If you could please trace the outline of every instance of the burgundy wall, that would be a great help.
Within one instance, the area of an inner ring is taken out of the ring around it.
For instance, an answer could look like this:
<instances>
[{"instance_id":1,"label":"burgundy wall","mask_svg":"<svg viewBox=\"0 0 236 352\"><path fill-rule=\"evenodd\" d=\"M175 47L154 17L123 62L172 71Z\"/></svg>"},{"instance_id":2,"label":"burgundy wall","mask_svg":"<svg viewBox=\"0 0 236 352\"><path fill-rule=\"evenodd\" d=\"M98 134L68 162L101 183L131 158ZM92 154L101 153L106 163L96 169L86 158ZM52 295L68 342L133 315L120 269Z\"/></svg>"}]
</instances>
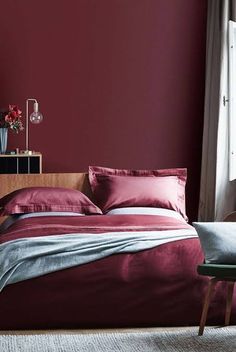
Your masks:
<instances>
[{"instance_id":1,"label":"burgundy wall","mask_svg":"<svg viewBox=\"0 0 236 352\"><path fill-rule=\"evenodd\" d=\"M43 152L43 167L45 172L69 172L86 171L89 164L95 164L121 168L150 168L187 167L189 174L187 189L187 208L190 218L196 219L199 188L204 89L206 6L207 0L56 0L9 0L1 3L0 40L0 107L4 107L9 103L15 103L25 111L25 100L29 97L37 98L45 118L40 126L30 126L31 148ZM24 136L9 136L9 148L24 147Z\"/></svg>"}]
</instances>

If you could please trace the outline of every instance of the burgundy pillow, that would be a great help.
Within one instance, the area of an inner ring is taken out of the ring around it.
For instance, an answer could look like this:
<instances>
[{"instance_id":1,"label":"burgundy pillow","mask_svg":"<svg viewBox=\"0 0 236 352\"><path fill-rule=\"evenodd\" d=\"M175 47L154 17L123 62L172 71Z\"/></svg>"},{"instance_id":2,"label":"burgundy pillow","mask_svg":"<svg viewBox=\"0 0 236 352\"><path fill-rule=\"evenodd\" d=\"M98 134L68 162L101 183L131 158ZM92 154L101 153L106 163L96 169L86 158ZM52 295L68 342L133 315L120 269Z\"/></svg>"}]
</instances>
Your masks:
<instances>
[{"instance_id":1,"label":"burgundy pillow","mask_svg":"<svg viewBox=\"0 0 236 352\"><path fill-rule=\"evenodd\" d=\"M177 211L186 219L187 219L185 212L185 187L187 176L187 170L179 168L175 169L147 170L126 170L116 169L94 166L89 166L89 180L97 205L105 212L115 208L144 206L165 208Z\"/></svg>"},{"instance_id":2,"label":"burgundy pillow","mask_svg":"<svg viewBox=\"0 0 236 352\"><path fill-rule=\"evenodd\" d=\"M102 214L101 210L89 200L86 195L77 190L55 187L30 187L28 188L23 188L12 192L0 199L0 216L23 213L42 212L54 211L59 212L61 211L66 212L75 212L85 214Z\"/></svg>"}]
</instances>

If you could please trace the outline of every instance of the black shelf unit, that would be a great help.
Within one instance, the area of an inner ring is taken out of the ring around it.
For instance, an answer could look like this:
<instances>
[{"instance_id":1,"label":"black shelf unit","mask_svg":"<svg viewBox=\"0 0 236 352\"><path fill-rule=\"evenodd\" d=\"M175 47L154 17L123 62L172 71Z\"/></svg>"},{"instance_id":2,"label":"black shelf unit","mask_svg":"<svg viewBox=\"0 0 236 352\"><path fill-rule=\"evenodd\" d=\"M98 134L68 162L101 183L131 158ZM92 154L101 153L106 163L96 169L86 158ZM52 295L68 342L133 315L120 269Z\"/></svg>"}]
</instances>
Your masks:
<instances>
[{"instance_id":1,"label":"black shelf unit","mask_svg":"<svg viewBox=\"0 0 236 352\"><path fill-rule=\"evenodd\" d=\"M35 153L31 154L12 154L14 155L8 154L0 154L0 174L23 174L42 173L42 155L39 153Z\"/></svg>"}]
</instances>

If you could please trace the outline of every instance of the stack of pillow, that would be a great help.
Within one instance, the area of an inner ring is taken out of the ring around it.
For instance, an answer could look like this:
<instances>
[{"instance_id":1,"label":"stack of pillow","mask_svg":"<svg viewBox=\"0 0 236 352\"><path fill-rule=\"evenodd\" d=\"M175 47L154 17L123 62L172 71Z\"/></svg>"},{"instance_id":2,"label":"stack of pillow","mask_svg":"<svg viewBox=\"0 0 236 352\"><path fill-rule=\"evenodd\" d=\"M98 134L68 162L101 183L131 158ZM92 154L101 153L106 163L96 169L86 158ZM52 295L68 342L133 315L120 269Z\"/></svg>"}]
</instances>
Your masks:
<instances>
[{"instance_id":1,"label":"stack of pillow","mask_svg":"<svg viewBox=\"0 0 236 352\"><path fill-rule=\"evenodd\" d=\"M35 213L44 215L50 213L68 213L80 215L91 215L112 214L116 213L115 210L126 209L130 209L135 213L147 213L147 209L165 209L180 214L181 218L187 220L185 209L185 187L187 175L187 170L182 168L172 169L150 170L135 170L113 169L104 167L90 166L88 174L93 196L94 203L84 194L77 190L55 187L30 187L17 190L7 195L0 199L0 216Z\"/></svg>"}]
</instances>

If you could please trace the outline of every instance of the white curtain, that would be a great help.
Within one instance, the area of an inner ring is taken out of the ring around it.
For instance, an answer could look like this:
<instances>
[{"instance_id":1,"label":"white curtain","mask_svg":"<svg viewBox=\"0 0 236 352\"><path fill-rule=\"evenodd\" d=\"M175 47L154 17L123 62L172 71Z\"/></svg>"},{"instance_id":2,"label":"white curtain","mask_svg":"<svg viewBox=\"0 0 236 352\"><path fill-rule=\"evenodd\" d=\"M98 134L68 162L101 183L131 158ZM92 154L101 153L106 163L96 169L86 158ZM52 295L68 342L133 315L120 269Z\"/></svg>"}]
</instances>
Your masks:
<instances>
[{"instance_id":1,"label":"white curtain","mask_svg":"<svg viewBox=\"0 0 236 352\"><path fill-rule=\"evenodd\" d=\"M229 138L228 133L228 58L228 21L235 18L235 4L236 0L208 0L207 36L206 53L206 71L205 94L204 123L202 154L201 184L200 189L199 216L199 221L210 221L221 220L229 213L236 210L236 181L229 181L229 147L228 142ZM224 105L224 98L226 102Z\"/></svg>"}]
</instances>

